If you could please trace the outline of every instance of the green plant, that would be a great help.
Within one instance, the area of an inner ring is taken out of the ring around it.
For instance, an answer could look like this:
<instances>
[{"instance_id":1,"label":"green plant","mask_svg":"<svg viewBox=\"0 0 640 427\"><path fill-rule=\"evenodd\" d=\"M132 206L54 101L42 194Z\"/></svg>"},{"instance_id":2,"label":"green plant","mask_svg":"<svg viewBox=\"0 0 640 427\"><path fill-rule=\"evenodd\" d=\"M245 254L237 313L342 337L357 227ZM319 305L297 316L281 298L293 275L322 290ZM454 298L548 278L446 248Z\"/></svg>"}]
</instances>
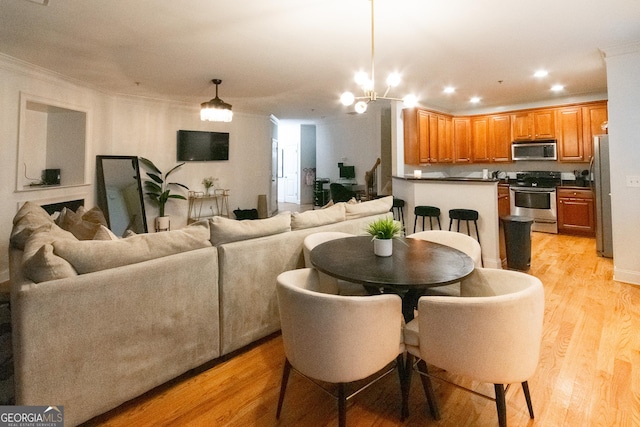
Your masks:
<instances>
[{"instance_id":1,"label":"green plant","mask_svg":"<svg viewBox=\"0 0 640 427\"><path fill-rule=\"evenodd\" d=\"M395 220L391 217L387 217L378 219L370 223L367 227L366 231L373 236L374 239L391 239L397 237L401 235L402 228L400 222Z\"/></svg>"},{"instance_id":2,"label":"green plant","mask_svg":"<svg viewBox=\"0 0 640 427\"><path fill-rule=\"evenodd\" d=\"M144 167L148 169L147 176L151 179L144 182L145 194L159 206L159 216L161 217L165 216L165 205L170 198L186 200L185 196L178 194L171 194L170 186L179 186L189 190L188 186L175 182L167 182L168 177L177 169L184 165L184 162L177 165L164 174L155 166L153 162L145 158L140 157L139 160Z\"/></svg>"}]
</instances>

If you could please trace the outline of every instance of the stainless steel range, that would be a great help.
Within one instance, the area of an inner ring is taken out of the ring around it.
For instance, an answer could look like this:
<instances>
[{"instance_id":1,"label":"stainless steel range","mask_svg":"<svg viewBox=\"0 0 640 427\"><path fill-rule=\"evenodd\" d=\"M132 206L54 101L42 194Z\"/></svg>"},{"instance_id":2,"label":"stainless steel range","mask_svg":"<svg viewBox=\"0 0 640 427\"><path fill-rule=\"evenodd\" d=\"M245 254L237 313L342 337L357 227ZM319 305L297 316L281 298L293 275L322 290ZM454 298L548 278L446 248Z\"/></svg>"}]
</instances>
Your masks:
<instances>
[{"instance_id":1,"label":"stainless steel range","mask_svg":"<svg viewBox=\"0 0 640 427\"><path fill-rule=\"evenodd\" d=\"M541 232L554 233L558 233L557 220L556 189L561 183L561 173L554 171L530 171L528 172L517 172L515 180L511 179L509 182L510 186L510 200L511 206L510 211L511 215L525 216L533 219L532 230Z\"/></svg>"}]
</instances>

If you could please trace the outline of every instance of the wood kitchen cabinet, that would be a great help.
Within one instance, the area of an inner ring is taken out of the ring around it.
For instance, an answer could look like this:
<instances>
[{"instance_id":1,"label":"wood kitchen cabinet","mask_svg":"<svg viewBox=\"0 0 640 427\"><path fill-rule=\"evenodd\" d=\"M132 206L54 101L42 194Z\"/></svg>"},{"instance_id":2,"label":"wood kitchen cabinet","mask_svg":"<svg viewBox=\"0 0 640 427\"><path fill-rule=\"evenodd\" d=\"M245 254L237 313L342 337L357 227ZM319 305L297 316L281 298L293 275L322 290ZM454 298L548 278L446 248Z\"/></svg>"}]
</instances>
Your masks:
<instances>
[{"instance_id":1,"label":"wood kitchen cabinet","mask_svg":"<svg viewBox=\"0 0 640 427\"><path fill-rule=\"evenodd\" d=\"M453 137L454 163L470 163L472 158L471 153L471 121L469 117L455 117L452 119Z\"/></svg>"},{"instance_id":2,"label":"wood kitchen cabinet","mask_svg":"<svg viewBox=\"0 0 640 427\"><path fill-rule=\"evenodd\" d=\"M593 192L591 189L564 187L558 187L557 192L557 202L558 232L564 234L572 234L586 236L595 236L595 217Z\"/></svg>"},{"instance_id":3,"label":"wood kitchen cabinet","mask_svg":"<svg viewBox=\"0 0 640 427\"><path fill-rule=\"evenodd\" d=\"M511 162L511 146L512 142L511 133L511 126L510 117L507 113L503 115L494 115L489 117L489 147L490 151L489 154L491 162L497 163L502 162Z\"/></svg>"},{"instance_id":4,"label":"wood kitchen cabinet","mask_svg":"<svg viewBox=\"0 0 640 427\"><path fill-rule=\"evenodd\" d=\"M585 153L583 136L582 109L579 107L566 107L557 110L557 148L559 161L576 162L581 162L585 161Z\"/></svg>"},{"instance_id":5,"label":"wood kitchen cabinet","mask_svg":"<svg viewBox=\"0 0 640 427\"><path fill-rule=\"evenodd\" d=\"M477 163L483 162L487 163L490 162L489 145L489 133L488 118L484 116L478 116L471 119L471 129L472 141L471 148L472 162Z\"/></svg>"},{"instance_id":6,"label":"wood kitchen cabinet","mask_svg":"<svg viewBox=\"0 0 640 427\"><path fill-rule=\"evenodd\" d=\"M584 159L585 162L590 162L593 155L593 137L597 135L605 134L608 132L601 127L608 121L608 111L606 102L601 102L583 106L582 105L583 129Z\"/></svg>"},{"instance_id":7,"label":"wood kitchen cabinet","mask_svg":"<svg viewBox=\"0 0 640 427\"><path fill-rule=\"evenodd\" d=\"M510 215L510 195L509 184L504 184L500 183L497 190L498 194L498 218ZM507 263L506 248L504 234L504 227L502 221L499 221L499 250L502 268L507 268Z\"/></svg>"},{"instance_id":8,"label":"wood kitchen cabinet","mask_svg":"<svg viewBox=\"0 0 640 427\"><path fill-rule=\"evenodd\" d=\"M542 140L555 138L555 114L553 109L543 109L539 110L517 112L511 115L511 119L513 140L516 141Z\"/></svg>"},{"instance_id":9,"label":"wood kitchen cabinet","mask_svg":"<svg viewBox=\"0 0 640 427\"><path fill-rule=\"evenodd\" d=\"M476 116L471 119L472 139L472 158L475 163L483 162L488 163L511 162L511 128L509 115L493 115L491 116Z\"/></svg>"},{"instance_id":10,"label":"wood kitchen cabinet","mask_svg":"<svg viewBox=\"0 0 640 427\"><path fill-rule=\"evenodd\" d=\"M421 109L403 109L404 133L404 142L405 164L416 165L430 163L449 163L453 162L454 153L453 146L453 132L452 117Z\"/></svg>"}]
</instances>

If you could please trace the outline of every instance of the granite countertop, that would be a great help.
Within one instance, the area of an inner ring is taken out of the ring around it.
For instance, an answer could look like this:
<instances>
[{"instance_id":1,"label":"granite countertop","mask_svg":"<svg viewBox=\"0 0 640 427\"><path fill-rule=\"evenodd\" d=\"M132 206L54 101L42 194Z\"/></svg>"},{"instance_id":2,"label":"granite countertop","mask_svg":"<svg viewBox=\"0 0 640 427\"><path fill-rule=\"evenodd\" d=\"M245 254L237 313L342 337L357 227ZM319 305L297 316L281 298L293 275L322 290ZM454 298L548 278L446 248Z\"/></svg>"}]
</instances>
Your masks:
<instances>
[{"instance_id":1,"label":"granite countertop","mask_svg":"<svg viewBox=\"0 0 640 427\"><path fill-rule=\"evenodd\" d=\"M404 176L394 176L394 178L401 179L409 181L427 181L434 182L432 181L455 182L463 182L486 183L495 183L502 182L507 183L508 181L504 179L488 178L488 179L469 177L424 177L417 178L412 175L408 175Z\"/></svg>"}]
</instances>

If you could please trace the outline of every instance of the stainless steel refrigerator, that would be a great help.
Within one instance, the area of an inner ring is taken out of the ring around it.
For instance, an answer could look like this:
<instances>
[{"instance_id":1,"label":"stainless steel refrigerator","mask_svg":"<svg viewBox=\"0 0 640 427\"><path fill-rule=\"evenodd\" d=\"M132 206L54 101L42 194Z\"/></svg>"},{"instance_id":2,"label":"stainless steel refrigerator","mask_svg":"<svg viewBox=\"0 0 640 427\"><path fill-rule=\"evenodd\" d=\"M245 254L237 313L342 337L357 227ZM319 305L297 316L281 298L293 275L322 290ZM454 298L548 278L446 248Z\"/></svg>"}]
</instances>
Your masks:
<instances>
[{"instance_id":1,"label":"stainless steel refrigerator","mask_svg":"<svg viewBox=\"0 0 640 427\"><path fill-rule=\"evenodd\" d=\"M596 228L596 249L599 256L613 258L612 228L611 205L610 169L609 164L609 139L608 135L599 135L594 137L594 155L592 160L591 169L592 184L595 194Z\"/></svg>"}]
</instances>

